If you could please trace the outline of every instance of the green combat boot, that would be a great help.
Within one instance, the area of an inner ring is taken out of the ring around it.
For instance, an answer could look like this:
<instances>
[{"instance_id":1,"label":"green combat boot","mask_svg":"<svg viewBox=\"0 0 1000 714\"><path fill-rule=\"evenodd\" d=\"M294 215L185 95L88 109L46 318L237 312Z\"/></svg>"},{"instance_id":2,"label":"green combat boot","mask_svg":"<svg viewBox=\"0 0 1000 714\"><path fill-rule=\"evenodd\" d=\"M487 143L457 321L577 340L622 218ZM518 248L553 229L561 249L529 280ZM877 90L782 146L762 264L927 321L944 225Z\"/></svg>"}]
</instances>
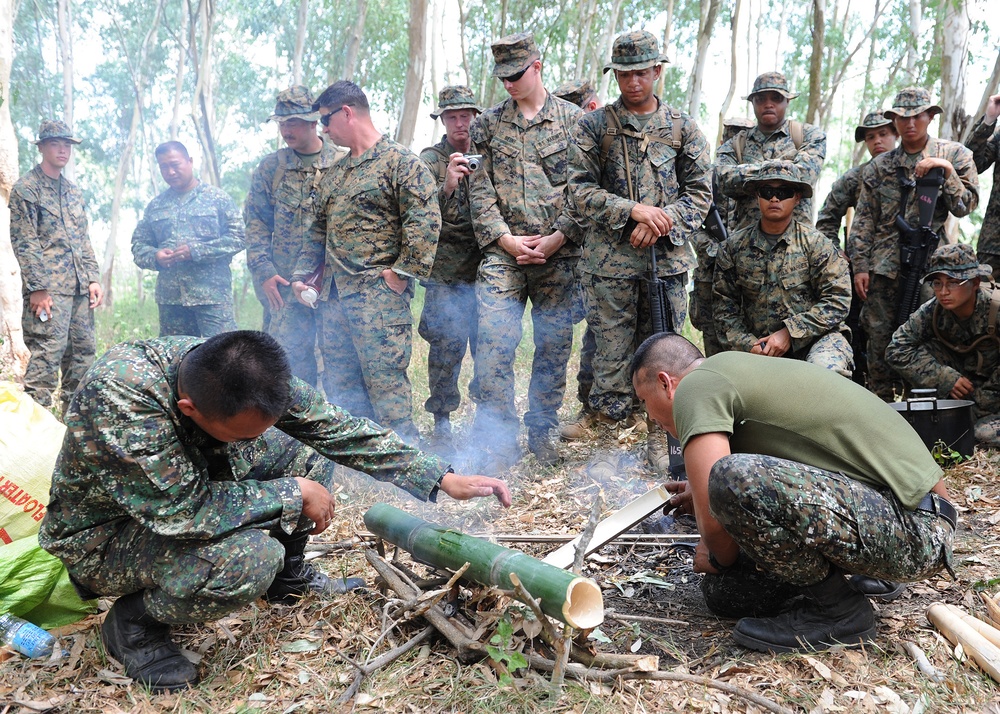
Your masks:
<instances>
[{"instance_id":1,"label":"green combat boot","mask_svg":"<svg viewBox=\"0 0 1000 714\"><path fill-rule=\"evenodd\" d=\"M852 588L839 568L833 566L830 573L822 582L799 588L807 601L799 608L768 618L743 618L738 621L733 632L734 639L740 644L751 649L775 653L820 651L836 646L856 646L872 640L876 631L874 613L868 598Z\"/></svg>"},{"instance_id":2,"label":"green combat boot","mask_svg":"<svg viewBox=\"0 0 1000 714\"><path fill-rule=\"evenodd\" d=\"M147 612L143 599L143 591L119 597L108 612L101 628L101 639L108 654L123 665L127 676L146 686L153 692L173 691L186 688L198 682L197 670L170 638L170 626L156 620Z\"/></svg>"},{"instance_id":3,"label":"green combat boot","mask_svg":"<svg viewBox=\"0 0 1000 714\"><path fill-rule=\"evenodd\" d=\"M651 420L647 419L647 462L651 469L659 476L667 476L670 472L670 449L667 433L658 426Z\"/></svg>"},{"instance_id":4,"label":"green combat boot","mask_svg":"<svg viewBox=\"0 0 1000 714\"><path fill-rule=\"evenodd\" d=\"M284 544L286 552L282 570L278 572L263 598L272 603L293 604L309 591L320 595L339 595L365 587L365 580L356 577L342 578L331 578L311 566L304 558L304 550L309 534L296 534L292 537L284 534L277 536L272 535Z\"/></svg>"}]
</instances>

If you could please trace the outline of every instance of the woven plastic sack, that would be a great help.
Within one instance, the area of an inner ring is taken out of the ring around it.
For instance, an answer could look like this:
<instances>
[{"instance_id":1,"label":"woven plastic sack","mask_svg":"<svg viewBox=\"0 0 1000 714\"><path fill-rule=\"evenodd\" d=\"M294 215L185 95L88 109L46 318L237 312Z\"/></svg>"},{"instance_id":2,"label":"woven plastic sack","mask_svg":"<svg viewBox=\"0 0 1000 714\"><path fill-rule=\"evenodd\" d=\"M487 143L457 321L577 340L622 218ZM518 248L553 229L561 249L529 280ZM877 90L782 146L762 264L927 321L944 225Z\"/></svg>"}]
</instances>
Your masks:
<instances>
[{"instance_id":1,"label":"woven plastic sack","mask_svg":"<svg viewBox=\"0 0 1000 714\"><path fill-rule=\"evenodd\" d=\"M76 622L97 609L95 600L83 601L77 593L62 562L39 547L36 535L20 539L0 548L0 612L10 612L43 628L48 629Z\"/></svg>"}]
</instances>

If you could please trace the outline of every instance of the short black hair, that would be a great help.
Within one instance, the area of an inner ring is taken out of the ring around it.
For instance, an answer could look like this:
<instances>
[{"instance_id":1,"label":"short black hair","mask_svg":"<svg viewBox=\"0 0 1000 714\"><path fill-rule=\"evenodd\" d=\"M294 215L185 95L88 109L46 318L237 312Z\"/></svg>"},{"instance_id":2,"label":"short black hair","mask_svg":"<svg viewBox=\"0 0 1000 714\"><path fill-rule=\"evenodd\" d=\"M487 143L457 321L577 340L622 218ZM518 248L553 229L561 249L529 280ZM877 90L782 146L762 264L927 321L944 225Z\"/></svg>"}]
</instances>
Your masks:
<instances>
[{"instance_id":1,"label":"short black hair","mask_svg":"<svg viewBox=\"0 0 1000 714\"><path fill-rule=\"evenodd\" d=\"M190 155L185 145L178 141L172 141L174 140L162 143L155 148L154 154L157 159L166 153L174 151L181 153L185 158L190 159Z\"/></svg>"},{"instance_id":2,"label":"short black hair","mask_svg":"<svg viewBox=\"0 0 1000 714\"><path fill-rule=\"evenodd\" d=\"M286 412L292 401L291 386L291 371L285 351L273 337L261 331L239 330L215 335L193 349L182 360L179 378L184 392L202 414L212 419L228 419L251 410L267 418L276 419Z\"/></svg>"},{"instance_id":3,"label":"short black hair","mask_svg":"<svg viewBox=\"0 0 1000 714\"><path fill-rule=\"evenodd\" d=\"M348 80L340 80L327 87L312 105L313 111L317 111L322 107L338 108L347 105L357 108L362 108L365 113L370 113L368 98L358 85Z\"/></svg>"},{"instance_id":4,"label":"short black hair","mask_svg":"<svg viewBox=\"0 0 1000 714\"><path fill-rule=\"evenodd\" d=\"M634 379L639 370L646 369L648 376L663 371L675 376L680 375L695 361L704 357L701 351L690 341L674 332L662 332L653 335L645 340L636 350L631 361L629 370L630 378Z\"/></svg>"}]
</instances>

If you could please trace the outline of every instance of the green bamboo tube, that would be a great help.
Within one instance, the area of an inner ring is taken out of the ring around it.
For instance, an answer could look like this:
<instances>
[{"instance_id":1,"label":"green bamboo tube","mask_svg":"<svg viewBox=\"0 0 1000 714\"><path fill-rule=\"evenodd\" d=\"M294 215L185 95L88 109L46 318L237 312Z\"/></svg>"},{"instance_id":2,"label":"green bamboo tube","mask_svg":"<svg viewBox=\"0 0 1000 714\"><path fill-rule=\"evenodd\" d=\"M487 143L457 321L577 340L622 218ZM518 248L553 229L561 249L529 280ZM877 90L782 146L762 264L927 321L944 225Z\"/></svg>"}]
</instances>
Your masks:
<instances>
[{"instance_id":1,"label":"green bamboo tube","mask_svg":"<svg viewBox=\"0 0 1000 714\"><path fill-rule=\"evenodd\" d=\"M416 560L434 566L458 571L467 561L470 565L463 577L479 584L513 590L510 573L516 573L524 587L535 599L539 599L542 612L577 629L592 629L604 621L603 597L599 586L592 580L544 563L520 551L506 548L472 536L425 521L384 503L377 503L364 514L364 522L371 532L411 553Z\"/></svg>"}]
</instances>

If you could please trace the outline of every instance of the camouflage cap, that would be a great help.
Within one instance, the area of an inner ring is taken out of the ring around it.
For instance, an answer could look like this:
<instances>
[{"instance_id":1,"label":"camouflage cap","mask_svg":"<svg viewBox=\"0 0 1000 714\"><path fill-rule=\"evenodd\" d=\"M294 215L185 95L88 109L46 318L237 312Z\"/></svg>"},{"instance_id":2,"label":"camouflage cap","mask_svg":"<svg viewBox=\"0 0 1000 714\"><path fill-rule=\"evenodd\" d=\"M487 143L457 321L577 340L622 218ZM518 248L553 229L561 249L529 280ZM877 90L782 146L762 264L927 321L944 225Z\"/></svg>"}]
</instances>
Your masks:
<instances>
[{"instance_id":1,"label":"camouflage cap","mask_svg":"<svg viewBox=\"0 0 1000 714\"><path fill-rule=\"evenodd\" d=\"M613 42L611 62L604 66L603 71L605 73L612 69L623 71L636 71L669 62L666 56L660 54L656 37L647 31L631 31L620 35Z\"/></svg>"},{"instance_id":2,"label":"camouflage cap","mask_svg":"<svg viewBox=\"0 0 1000 714\"><path fill-rule=\"evenodd\" d=\"M312 110L313 102L311 92L307 87L300 85L295 85L278 93L274 114L270 116L269 121L276 121L280 123L292 119L297 119L309 122L319 121L320 112Z\"/></svg>"},{"instance_id":3,"label":"camouflage cap","mask_svg":"<svg viewBox=\"0 0 1000 714\"><path fill-rule=\"evenodd\" d=\"M78 144L82 143L80 139L73 136L72 131L67 124L59 120L43 120L40 125L38 133L38 139L31 143L38 145L48 140L55 139L62 139L74 144Z\"/></svg>"},{"instance_id":4,"label":"camouflage cap","mask_svg":"<svg viewBox=\"0 0 1000 714\"><path fill-rule=\"evenodd\" d=\"M989 278L993 275L991 265L979 263L975 252L969 244L948 244L941 246L934 251L928 263L928 271L921 280L926 281L936 274L943 274L958 280L965 280L975 278Z\"/></svg>"},{"instance_id":5,"label":"camouflage cap","mask_svg":"<svg viewBox=\"0 0 1000 714\"><path fill-rule=\"evenodd\" d=\"M771 181L778 181L794 186L801 194L802 198L809 198L814 194L811 185L802 179L799 170L791 161L783 160L771 160L762 162L744 182L744 192L750 195L754 195L759 184Z\"/></svg>"},{"instance_id":6,"label":"camouflage cap","mask_svg":"<svg viewBox=\"0 0 1000 714\"><path fill-rule=\"evenodd\" d=\"M477 113L482 113L482 109L476 104L475 97L471 89L465 86L457 85L453 85L445 87L439 91L438 98L438 108L430 115L432 119L438 119L446 110L472 109Z\"/></svg>"},{"instance_id":7,"label":"camouflage cap","mask_svg":"<svg viewBox=\"0 0 1000 714\"><path fill-rule=\"evenodd\" d=\"M898 117L902 118L915 116L925 111L930 112L932 117L943 112L941 107L933 104L929 91L919 87L909 87L900 91L894 99L892 108L884 111L884 116L890 119Z\"/></svg>"},{"instance_id":8,"label":"camouflage cap","mask_svg":"<svg viewBox=\"0 0 1000 714\"><path fill-rule=\"evenodd\" d=\"M888 118L880 111L875 111L867 114L859 125L855 128L855 141L859 143L864 141L867 130L887 126L893 126L892 120Z\"/></svg>"},{"instance_id":9,"label":"camouflage cap","mask_svg":"<svg viewBox=\"0 0 1000 714\"><path fill-rule=\"evenodd\" d=\"M495 63L492 75L502 79L516 74L527 68L534 61L540 59L540 54L535 43L533 33L516 33L504 37L492 43L491 48Z\"/></svg>"},{"instance_id":10,"label":"camouflage cap","mask_svg":"<svg viewBox=\"0 0 1000 714\"><path fill-rule=\"evenodd\" d=\"M792 92L789 88L787 80L784 74L776 71L762 73L755 80L751 92L742 98L745 100L751 100L754 95L760 93L768 91L774 91L788 99L795 99L800 94Z\"/></svg>"},{"instance_id":11,"label":"camouflage cap","mask_svg":"<svg viewBox=\"0 0 1000 714\"><path fill-rule=\"evenodd\" d=\"M589 80L574 80L559 85L552 93L558 97L574 104L582 108L592 96L597 95Z\"/></svg>"}]
</instances>

